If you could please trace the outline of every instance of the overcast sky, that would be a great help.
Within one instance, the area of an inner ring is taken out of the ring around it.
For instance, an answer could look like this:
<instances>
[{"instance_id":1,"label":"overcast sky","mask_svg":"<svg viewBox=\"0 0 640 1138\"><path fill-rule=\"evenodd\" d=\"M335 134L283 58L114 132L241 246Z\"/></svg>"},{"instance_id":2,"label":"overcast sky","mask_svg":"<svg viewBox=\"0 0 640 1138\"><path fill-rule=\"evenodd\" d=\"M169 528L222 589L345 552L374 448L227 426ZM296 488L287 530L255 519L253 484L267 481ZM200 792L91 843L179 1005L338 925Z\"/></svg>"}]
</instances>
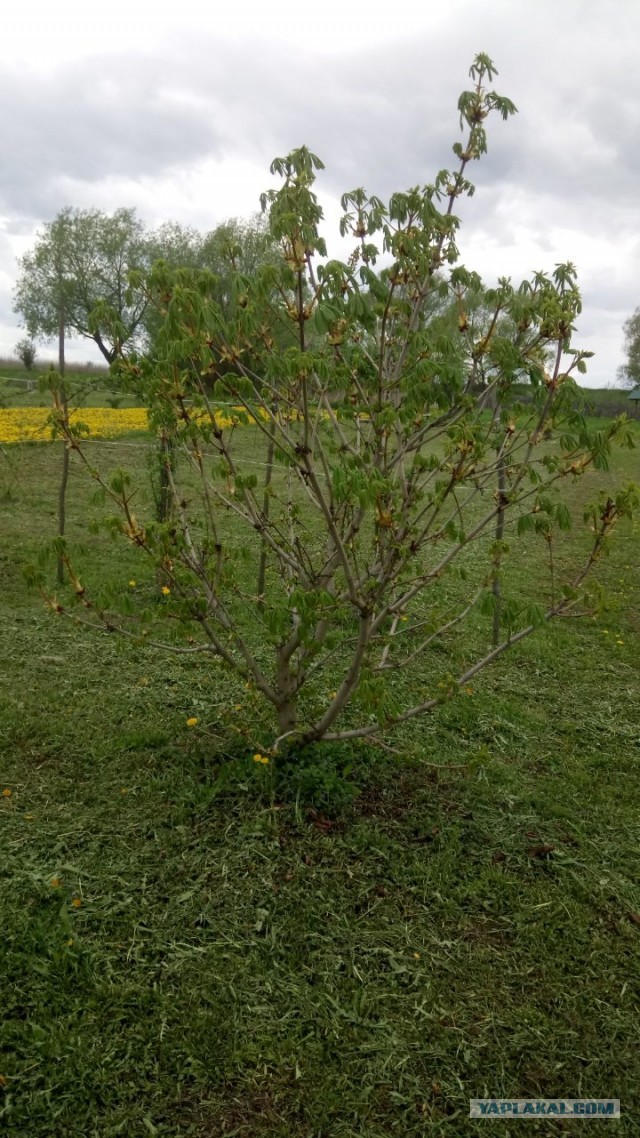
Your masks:
<instances>
[{"instance_id":1,"label":"overcast sky","mask_svg":"<svg viewBox=\"0 0 640 1138\"><path fill-rule=\"evenodd\" d=\"M459 137L456 104L474 54L486 51L499 68L494 88L514 100L520 113L506 124L499 119L489 121L489 154L471 170L477 194L462 204L461 259L488 281L507 274L515 280L570 259L577 267L585 305L575 344L596 351L586 382L595 387L613 382L623 355L622 324L640 300L640 0L384 0L320 0L152 0L5 0L3 8L3 62L0 74L0 355L10 355L21 332L11 308L17 256L31 246L39 226L67 205L108 210L133 205L151 226L170 219L207 230L229 216L248 216L259 208L259 193L271 184L268 168L272 158L304 143L321 156L326 167L317 186L326 214L325 236L336 251L340 193L360 185L380 196L432 180L439 169L454 163L450 145ZM96 358L86 342L71 346L72 359Z\"/></svg>"}]
</instances>

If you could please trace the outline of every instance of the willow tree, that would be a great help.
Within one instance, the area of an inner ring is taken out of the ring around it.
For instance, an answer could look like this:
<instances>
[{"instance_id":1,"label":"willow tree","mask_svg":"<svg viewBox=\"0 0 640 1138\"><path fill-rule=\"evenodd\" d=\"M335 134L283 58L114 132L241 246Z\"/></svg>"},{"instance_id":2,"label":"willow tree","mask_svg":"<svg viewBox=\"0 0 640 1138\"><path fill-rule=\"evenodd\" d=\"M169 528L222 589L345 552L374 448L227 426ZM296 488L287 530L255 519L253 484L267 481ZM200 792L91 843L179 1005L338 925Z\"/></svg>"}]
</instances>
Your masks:
<instances>
[{"instance_id":1,"label":"willow tree","mask_svg":"<svg viewBox=\"0 0 640 1138\"><path fill-rule=\"evenodd\" d=\"M280 183L263 194L262 205L280 257L250 274L232 273L226 307L216 301L216 281L207 273L156 267L144 285L161 321L153 355L130 354L118 367L144 393L153 427L169 432L179 461L171 468L172 523L157 525L136 512L135 486L123 470L109 480L91 470L117 509L109 524L167 575L162 603L119 610L75 578L78 608L57 598L56 609L104 630L231 669L264 700L263 740L270 745L379 736L435 708L494 660L552 619L582 609L586 576L600 556L618 519L630 509L632 491L613 493L589 509L585 559L560 573L548 548L571 520L563 485L606 465L612 439L625 431L620 423L593 434L576 407L575 373L585 371L587 354L571 347L580 298L572 265L561 266L516 285L506 278L490 289L458 262L459 202L474 191L467 170L486 152L486 121L493 113L505 120L516 108L489 87L496 68L482 54L471 67L472 86L458 101L464 140L455 144L456 169L440 171L432 183L393 194L387 204L360 188L343 195L342 234L354 236L353 254L345 261L329 258L319 227L323 216L313 186L323 163L304 147L274 161L270 170ZM529 593L509 585L508 564L531 566ZM266 550L266 577L259 586L256 573L261 550ZM284 348L273 335L274 320L293 342ZM441 316L453 303L457 316L454 330ZM529 399L520 406L516 395L525 376ZM497 623L495 581L504 580ZM472 315L482 308L482 328Z\"/></svg>"},{"instance_id":2,"label":"willow tree","mask_svg":"<svg viewBox=\"0 0 640 1138\"><path fill-rule=\"evenodd\" d=\"M41 229L32 248L19 261L19 274L14 296L14 305L32 339L47 340L58 336L61 307L66 335L92 340L107 363L111 364L122 347L132 344L140 334L146 306L146 293L128 288L129 272L151 264L145 228L133 209L118 209L111 215L101 211L66 208ZM107 304L112 317L108 323L96 319L95 310Z\"/></svg>"},{"instance_id":3,"label":"willow tree","mask_svg":"<svg viewBox=\"0 0 640 1138\"><path fill-rule=\"evenodd\" d=\"M128 289L128 272L145 263L146 249L143 226L132 209L120 209L109 215L97 210L81 210L66 208L41 229L32 248L19 260L19 274L14 293L14 307L32 339L43 341L57 339L59 381L54 405L62 421L63 434L69 430L70 396L68 385L64 384L66 338L72 336L89 339L96 345L107 363L112 363L123 345L132 343L139 333L146 303L145 294ZM66 496L69 472L69 449L65 445L58 494L58 534L61 539L65 532ZM107 325L96 314L98 303L109 305L110 319ZM63 581L63 560L58 558L58 581ZM81 402L85 392L76 390L74 402Z\"/></svg>"}]
</instances>

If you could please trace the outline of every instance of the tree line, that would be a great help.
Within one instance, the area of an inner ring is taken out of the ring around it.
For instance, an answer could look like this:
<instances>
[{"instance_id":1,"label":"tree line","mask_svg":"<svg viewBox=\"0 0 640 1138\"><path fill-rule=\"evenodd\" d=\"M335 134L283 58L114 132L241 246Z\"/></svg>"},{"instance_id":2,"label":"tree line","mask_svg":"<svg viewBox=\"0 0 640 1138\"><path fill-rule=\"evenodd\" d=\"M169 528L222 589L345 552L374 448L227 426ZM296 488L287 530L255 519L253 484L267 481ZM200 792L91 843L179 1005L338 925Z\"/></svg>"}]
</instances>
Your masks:
<instances>
[{"instance_id":1,"label":"tree line","mask_svg":"<svg viewBox=\"0 0 640 1138\"><path fill-rule=\"evenodd\" d=\"M619 367L617 374L618 381L623 387L633 389L640 384L640 308L636 308L632 315L628 318L624 325L624 348L626 358L624 364Z\"/></svg>"},{"instance_id":2,"label":"tree line","mask_svg":"<svg viewBox=\"0 0 640 1138\"><path fill-rule=\"evenodd\" d=\"M145 277L159 260L172 269L208 270L212 275L212 288L218 303L224 307L230 299L230 272L252 273L273 254L273 244L264 218L259 215L249 220L229 219L206 234L171 221L149 231L133 208L120 208L110 214L97 209L84 210L67 207L41 229L33 248L20 259L18 279L14 295L14 306L32 342L71 336L93 341L108 366L125 350L150 348L159 323L145 286ZM20 357L31 367L36 351L27 351L28 341L20 341Z\"/></svg>"}]
</instances>

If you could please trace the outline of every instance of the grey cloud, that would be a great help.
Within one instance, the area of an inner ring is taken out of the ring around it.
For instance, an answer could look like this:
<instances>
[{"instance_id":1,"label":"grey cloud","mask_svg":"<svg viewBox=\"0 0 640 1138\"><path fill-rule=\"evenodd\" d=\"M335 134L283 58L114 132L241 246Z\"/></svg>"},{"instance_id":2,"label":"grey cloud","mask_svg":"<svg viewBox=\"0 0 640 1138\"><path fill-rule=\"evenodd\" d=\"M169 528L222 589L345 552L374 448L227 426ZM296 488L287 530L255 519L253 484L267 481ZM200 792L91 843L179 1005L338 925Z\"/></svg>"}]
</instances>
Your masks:
<instances>
[{"instance_id":1,"label":"grey cloud","mask_svg":"<svg viewBox=\"0 0 640 1138\"><path fill-rule=\"evenodd\" d=\"M0 206L9 217L8 230L18 236L66 205L65 179L98 187L106 178L151 179L187 170L206 158L244 156L264 165L264 186L269 185L269 159L304 142L327 163L318 185L332 196L361 184L380 196L432 180L437 171L454 163L450 145L459 137L456 102L475 51L487 50L501 70L493 85L519 105L516 120L489 122L489 154L469 170L478 192L463 208L464 232L494 234L501 247L518 246L520 225L551 256L550 229L558 227L611 239L612 257L627 258L626 275L587 279L584 302L600 313L628 312L634 308L633 283L640 295L640 275L631 267L631 238L637 225L637 187L640 181L640 108L635 75L639 9L636 0L619 0L615 16L597 0L539 0L525 9L511 0L487 0L479 4L450 0L451 18L432 35L396 37L385 47L324 58L276 44L251 41L249 28L244 42L201 41L179 32L170 55L154 59L139 53L84 61L48 75L4 75L0 80L0 123L7 160L0 174Z\"/></svg>"},{"instance_id":2,"label":"grey cloud","mask_svg":"<svg viewBox=\"0 0 640 1138\"><path fill-rule=\"evenodd\" d=\"M476 9L453 4L453 21L433 38L396 40L387 47L325 59L284 49L276 44L200 42L178 37L171 59L134 54L84 61L53 75L3 75L0 90L0 120L6 152L13 156L0 175L0 192L8 209L38 217L64 203L56 200L62 177L93 183L110 176L147 177L186 167L202 158L249 152L267 165L270 158L304 142L328 162L321 183L334 194L361 184L379 194L431 180L438 169L453 162L451 143L459 137L455 104L472 56L479 47L488 47L503 72L494 83L520 105L516 122L489 124L489 156L470 173L484 187L519 185L560 198L560 206L570 210L579 195L581 210L602 209L603 194L610 193L619 209L631 203L639 172L640 156L633 143L640 125L640 111L633 86L634 52L631 40L594 66L600 45L585 38L584 11L606 39L611 23L591 4L536 5L540 17L524 29L510 4L497 0ZM553 11L553 37L544 18ZM486 194L481 205L490 213L492 206Z\"/></svg>"},{"instance_id":3,"label":"grey cloud","mask_svg":"<svg viewBox=\"0 0 640 1138\"><path fill-rule=\"evenodd\" d=\"M52 76L4 74L0 82L0 128L6 153L12 157L0 170L0 199L5 210L24 219L46 217L68 203L60 199L59 184L64 177L93 183L110 176L152 175L182 164L188 164L204 153L219 153L223 143L210 115L194 114L188 104L175 97L153 74L122 59L80 64Z\"/></svg>"},{"instance_id":4,"label":"grey cloud","mask_svg":"<svg viewBox=\"0 0 640 1138\"><path fill-rule=\"evenodd\" d=\"M468 59L454 82L440 83L433 51L425 53L423 45L396 45L393 51L369 51L365 56L317 61L311 56L294 56L275 45L226 45L225 50L212 52L213 44L178 46L170 64L141 55L95 59L49 75L5 75L0 81L0 122L5 146L13 161L0 172L0 198L9 212L41 219L62 206L60 183L67 179L93 184L109 177L148 177L189 166L200 159L245 152L264 162L267 181L269 159L304 142L328 162L322 185L336 194L365 182L371 192L386 195L396 189L430 180L441 166L449 163L451 142L458 137L455 104L458 89L463 85Z\"/></svg>"}]
</instances>

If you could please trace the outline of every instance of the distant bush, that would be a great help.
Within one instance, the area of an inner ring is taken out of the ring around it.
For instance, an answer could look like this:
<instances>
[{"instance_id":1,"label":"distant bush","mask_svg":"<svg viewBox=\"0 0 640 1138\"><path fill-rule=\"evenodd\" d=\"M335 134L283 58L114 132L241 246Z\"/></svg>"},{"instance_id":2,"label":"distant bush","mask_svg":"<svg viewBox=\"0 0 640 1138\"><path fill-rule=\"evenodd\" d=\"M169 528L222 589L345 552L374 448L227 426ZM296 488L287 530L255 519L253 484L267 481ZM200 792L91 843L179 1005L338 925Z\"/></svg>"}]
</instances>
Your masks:
<instances>
[{"instance_id":1,"label":"distant bush","mask_svg":"<svg viewBox=\"0 0 640 1138\"><path fill-rule=\"evenodd\" d=\"M31 371L35 362L37 354L37 350L33 341L27 338L24 338L16 344L15 351L18 358L22 363L27 371Z\"/></svg>"},{"instance_id":2,"label":"distant bush","mask_svg":"<svg viewBox=\"0 0 640 1138\"><path fill-rule=\"evenodd\" d=\"M599 417L612 418L625 414L631 416L634 412L634 406L628 397L628 391L621 388L589 388L576 386L575 410L581 410L588 415ZM524 405L530 404L533 399L533 389L530 385L520 384L516 389L519 400Z\"/></svg>"},{"instance_id":3,"label":"distant bush","mask_svg":"<svg viewBox=\"0 0 640 1138\"><path fill-rule=\"evenodd\" d=\"M631 416L634 412L634 406L628 397L628 392L620 388L603 388L585 390L586 408L587 412L597 416L611 418L624 414Z\"/></svg>"}]
</instances>

